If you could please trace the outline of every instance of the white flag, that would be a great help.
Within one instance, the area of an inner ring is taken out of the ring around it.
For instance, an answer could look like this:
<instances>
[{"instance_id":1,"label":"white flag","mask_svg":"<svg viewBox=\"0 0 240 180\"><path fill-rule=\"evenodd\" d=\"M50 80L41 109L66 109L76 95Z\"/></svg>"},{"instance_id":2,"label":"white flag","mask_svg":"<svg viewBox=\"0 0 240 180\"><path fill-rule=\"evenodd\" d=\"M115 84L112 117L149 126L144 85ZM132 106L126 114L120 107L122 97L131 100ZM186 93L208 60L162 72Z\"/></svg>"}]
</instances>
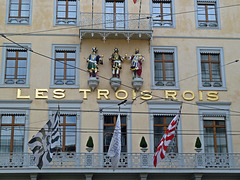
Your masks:
<instances>
[{"instance_id":1,"label":"white flag","mask_svg":"<svg viewBox=\"0 0 240 180\"><path fill-rule=\"evenodd\" d=\"M118 116L115 128L111 141L108 152L107 156L111 157L112 167L113 165L113 170L114 170L118 167L118 163L120 158L121 148L121 125L120 114L118 114Z\"/></svg>"},{"instance_id":2,"label":"white flag","mask_svg":"<svg viewBox=\"0 0 240 180\"><path fill-rule=\"evenodd\" d=\"M39 169L40 169L45 166L49 165L49 164L52 160L53 152L55 147L59 147L60 145L59 123L60 114L58 110L55 114L44 126L28 143L28 145L31 151L33 152L35 159L36 164Z\"/></svg>"}]
</instances>

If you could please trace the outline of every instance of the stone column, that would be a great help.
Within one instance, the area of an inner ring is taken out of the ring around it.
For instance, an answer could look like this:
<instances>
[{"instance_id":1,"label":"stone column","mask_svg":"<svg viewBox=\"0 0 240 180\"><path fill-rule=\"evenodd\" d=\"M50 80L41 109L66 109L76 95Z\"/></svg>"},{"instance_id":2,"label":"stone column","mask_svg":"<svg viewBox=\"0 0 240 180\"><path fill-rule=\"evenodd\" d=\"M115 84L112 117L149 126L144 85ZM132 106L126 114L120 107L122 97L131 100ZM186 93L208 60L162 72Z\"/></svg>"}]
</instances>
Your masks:
<instances>
[{"instance_id":1,"label":"stone column","mask_svg":"<svg viewBox=\"0 0 240 180\"><path fill-rule=\"evenodd\" d=\"M147 180L147 178L148 174L140 174L140 180Z\"/></svg>"},{"instance_id":2,"label":"stone column","mask_svg":"<svg viewBox=\"0 0 240 180\"><path fill-rule=\"evenodd\" d=\"M192 179L190 180L202 180L202 176L204 175L201 174L193 174Z\"/></svg>"},{"instance_id":3,"label":"stone column","mask_svg":"<svg viewBox=\"0 0 240 180\"><path fill-rule=\"evenodd\" d=\"M37 180L37 174L30 174L30 179L33 180Z\"/></svg>"},{"instance_id":4,"label":"stone column","mask_svg":"<svg viewBox=\"0 0 240 180\"><path fill-rule=\"evenodd\" d=\"M93 174L85 174L85 179L88 180L92 180Z\"/></svg>"}]
</instances>

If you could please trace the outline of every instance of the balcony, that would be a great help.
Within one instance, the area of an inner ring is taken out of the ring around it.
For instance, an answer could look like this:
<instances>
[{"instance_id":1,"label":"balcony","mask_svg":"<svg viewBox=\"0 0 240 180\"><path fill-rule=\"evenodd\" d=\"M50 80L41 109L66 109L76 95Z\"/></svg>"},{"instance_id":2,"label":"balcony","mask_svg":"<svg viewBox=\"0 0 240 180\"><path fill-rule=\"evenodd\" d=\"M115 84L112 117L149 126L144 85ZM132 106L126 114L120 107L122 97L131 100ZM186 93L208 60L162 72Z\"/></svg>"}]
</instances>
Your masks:
<instances>
[{"instance_id":1,"label":"balcony","mask_svg":"<svg viewBox=\"0 0 240 180\"><path fill-rule=\"evenodd\" d=\"M150 40L152 37L152 30L151 19L149 14L142 14L124 13L120 14L104 13L80 13L80 39L103 39L104 41L107 39L127 39L128 41L131 39L146 40Z\"/></svg>"},{"instance_id":2,"label":"balcony","mask_svg":"<svg viewBox=\"0 0 240 180\"><path fill-rule=\"evenodd\" d=\"M134 173L138 173L140 168L142 172L149 173L163 173L167 172L176 173L181 173L185 172L190 173L195 173L199 171L203 173L207 173L216 172L222 173L239 172L240 168L240 154L221 154L189 153L184 153L174 154L176 153L167 154L165 159L160 162L156 168L153 165L153 154L147 153L122 153L119 165L119 168L115 171ZM68 172L70 168L72 173L77 173L81 171L83 173L93 173L97 171L106 172L112 172L111 163L110 158L106 154L98 153L58 153L53 155L53 160L49 166L42 169L42 172L48 172L55 173L59 171ZM20 173L27 169L29 173L34 173L39 172L35 164L33 154L29 153L0 153L0 173L6 173L10 172L15 173Z\"/></svg>"}]
</instances>

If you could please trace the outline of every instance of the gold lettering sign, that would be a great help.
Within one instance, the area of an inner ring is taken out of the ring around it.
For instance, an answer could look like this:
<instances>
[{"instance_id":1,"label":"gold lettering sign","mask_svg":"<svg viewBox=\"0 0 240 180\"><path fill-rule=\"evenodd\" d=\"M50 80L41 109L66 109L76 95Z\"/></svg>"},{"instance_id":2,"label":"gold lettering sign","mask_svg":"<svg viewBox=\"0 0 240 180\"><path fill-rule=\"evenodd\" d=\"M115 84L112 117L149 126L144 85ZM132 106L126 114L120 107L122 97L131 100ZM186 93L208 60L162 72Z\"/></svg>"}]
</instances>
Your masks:
<instances>
[{"instance_id":1,"label":"gold lettering sign","mask_svg":"<svg viewBox=\"0 0 240 180\"><path fill-rule=\"evenodd\" d=\"M45 97L44 92L48 92L48 89L36 89L35 92L35 99L48 99L48 96L46 96Z\"/></svg>"},{"instance_id":2,"label":"gold lettering sign","mask_svg":"<svg viewBox=\"0 0 240 180\"><path fill-rule=\"evenodd\" d=\"M97 99L100 100L102 95L103 97L104 95L104 97L107 101L109 99L108 95L110 94L109 90L103 89L98 89L98 92Z\"/></svg>"},{"instance_id":3,"label":"gold lettering sign","mask_svg":"<svg viewBox=\"0 0 240 180\"><path fill-rule=\"evenodd\" d=\"M117 99L122 100L123 100L128 98L128 94L127 91L123 90L120 90L116 91L115 95ZM121 97L120 95L119 97L119 94L123 94L125 95Z\"/></svg>"},{"instance_id":4,"label":"gold lettering sign","mask_svg":"<svg viewBox=\"0 0 240 180\"><path fill-rule=\"evenodd\" d=\"M21 90L22 89L18 89L17 92L17 99L30 99L30 98L29 94L28 96L22 96L21 93L22 95Z\"/></svg>"},{"instance_id":5,"label":"gold lettering sign","mask_svg":"<svg viewBox=\"0 0 240 180\"><path fill-rule=\"evenodd\" d=\"M61 89L55 89L53 92L54 96L52 97L56 99L61 99L65 98L65 90Z\"/></svg>"},{"instance_id":6,"label":"gold lettering sign","mask_svg":"<svg viewBox=\"0 0 240 180\"><path fill-rule=\"evenodd\" d=\"M209 101L217 101L219 100L219 96L217 91L209 91L205 92L201 91L198 91L199 101L203 101L204 97ZM132 89L132 98L134 101L137 97L141 96L140 98L143 100L150 100L153 98L152 91L147 90L141 91L141 92L139 96L136 91ZM48 89L35 89L35 99L48 99ZM194 100L196 96L194 92L190 90L185 90L181 95L183 99L183 100L190 101ZM102 98L106 98L104 99L109 100L110 91L106 89L98 89L97 92L97 99L99 100ZM54 89L53 92L53 98L56 99L62 99L66 98L66 94L64 89ZM118 100L122 100L127 99L129 95L127 91L125 90L119 90L115 92L115 96ZM178 92L173 90L166 90L164 91L165 95L165 98L170 98L176 101L178 100L177 98ZM16 98L19 99L30 99L30 95L26 95L22 89L17 89L17 94ZM80 94L81 93L83 92L83 99L86 100L88 99L88 93L92 93L91 89L79 89Z\"/></svg>"},{"instance_id":7,"label":"gold lettering sign","mask_svg":"<svg viewBox=\"0 0 240 180\"><path fill-rule=\"evenodd\" d=\"M177 101L179 99L176 98L177 94L177 92L175 91L171 91L165 90L165 98L170 98L171 96L172 99Z\"/></svg>"},{"instance_id":8,"label":"gold lettering sign","mask_svg":"<svg viewBox=\"0 0 240 180\"><path fill-rule=\"evenodd\" d=\"M183 99L189 101L193 100L195 97L195 95L193 91L184 91L182 95ZM185 94L190 94L190 97L186 97L188 96Z\"/></svg>"},{"instance_id":9,"label":"gold lettering sign","mask_svg":"<svg viewBox=\"0 0 240 180\"><path fill-rule=\"evenodd\" d=\"M215 91L211 91L207 93L208 98L207 99L207 100L212 101L218 101L219 99L218 94L219 93Z\"/></svg>"},{"instance_id":10,"label":"gold lettering sign","mask_svg":"<svg viewBox=\"0 0 240 180\"><path fill-rule=\"evenodd\" d=\"M153 92L146 90L145 90L141 92L142 97L140 98L143 100L151 100L152 99L152 95L150 94Z\"/></svg>"},{"instance_id":11,"label":"gold lettering sign","mask_svg":"<svg viewBox=\"0 0 240 180\"><path fill-rule=\"evenodd\" d=\"M84 92L84 96L83 99L87 100L87 92L89 92L90 94L91 90L89 89L79 89L79 92Z\"/></svg>"}]
</instances>

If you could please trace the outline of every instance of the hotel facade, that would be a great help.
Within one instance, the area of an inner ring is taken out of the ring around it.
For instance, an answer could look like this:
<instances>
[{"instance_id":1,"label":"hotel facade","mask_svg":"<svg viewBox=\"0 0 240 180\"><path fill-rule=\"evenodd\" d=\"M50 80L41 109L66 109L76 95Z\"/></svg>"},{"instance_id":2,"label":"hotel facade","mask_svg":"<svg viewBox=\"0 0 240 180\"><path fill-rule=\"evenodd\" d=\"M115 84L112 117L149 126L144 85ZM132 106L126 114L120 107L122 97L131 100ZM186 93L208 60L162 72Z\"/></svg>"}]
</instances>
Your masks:
<instances>
[{"instance_id":1,"label":"hotel facade","mask_svg":"<svg viewBox=\"0 0 240 180\"><path fill-rule=\"evenodd\" d=\"M33 180L62 179L95 180L106 179L153 180L162 179L167 180L174 179L179 180L240 179L240 102L239 80L240 36L240 0L140 0L135 3L131 0L0 0L0 55L1 59L0 78L0 179L28 179ZM61 146L55 151L50 165L39 170L34 161L34 157L28 146L28 142L46 123L60 107ZM166 156L155 168L153 165L153 155L160 140L170 122L182 106L182 112L175 137L168 148ZM118 167L114 172L107 153L119 111L121 115L121 155ZM98 72L88 69L94 47L99 57ZM95 146L89 153L86 149L86 142L91 135ZM148 147L144 153L140 146L141 137L145 137ZM195 143L198 136L202 144L200 152L196 152ZM118 60L116 69L114 59L116 54L122 56ZM134 60L139 60L137 64L139 69L133 69ZM127 99L125 104L117 105Z\"/></svg>"}]
</instances>

